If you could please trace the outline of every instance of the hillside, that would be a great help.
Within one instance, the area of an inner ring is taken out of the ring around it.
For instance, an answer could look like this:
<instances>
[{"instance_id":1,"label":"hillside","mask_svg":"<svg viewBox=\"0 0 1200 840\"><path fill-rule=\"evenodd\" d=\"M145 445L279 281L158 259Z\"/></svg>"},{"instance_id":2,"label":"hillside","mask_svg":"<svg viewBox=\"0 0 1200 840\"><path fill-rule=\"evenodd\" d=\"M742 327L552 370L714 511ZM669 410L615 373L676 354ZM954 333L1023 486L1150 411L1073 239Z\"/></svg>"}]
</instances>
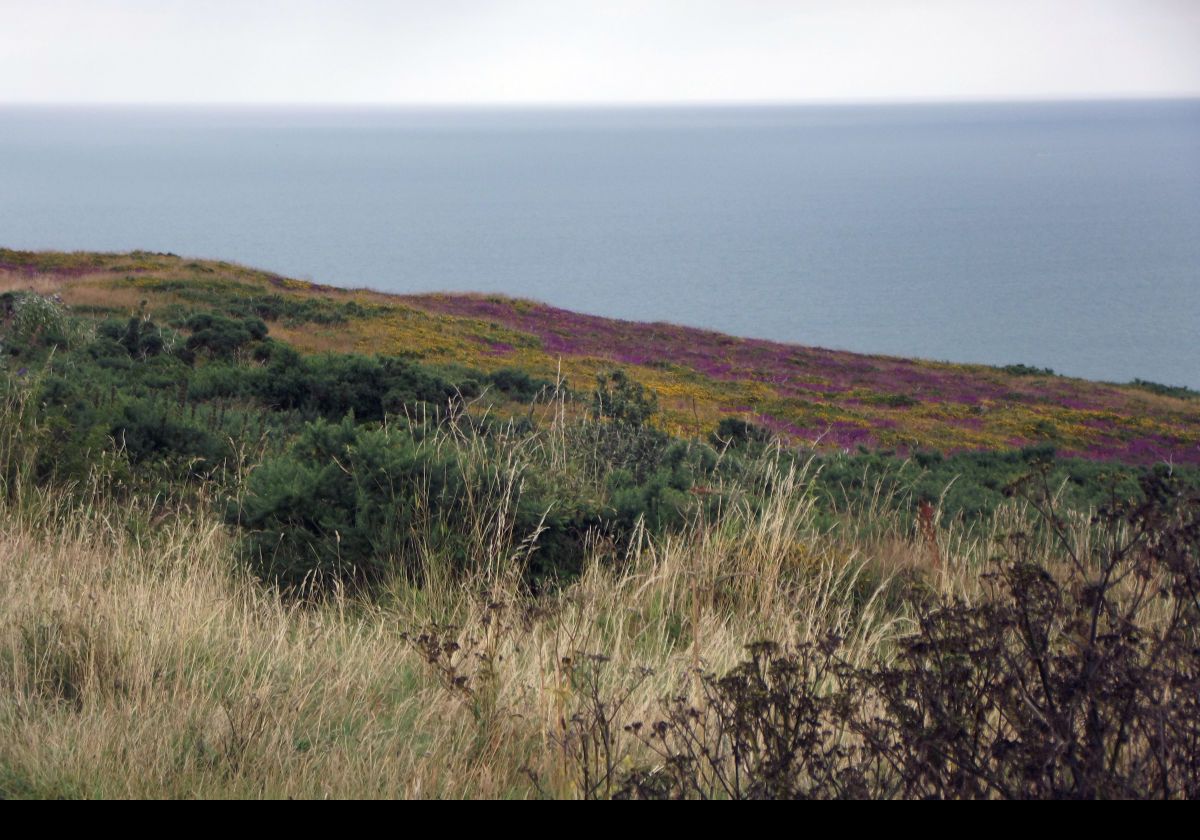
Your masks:
<instances>
[{"instance_id":1,"label":"hillside","mask_svg":"<svg viewBox=\"0 0 1200 840\"><path fill-rule=\"evenodd\" d=\"M1051 443L1062 456L1140 464L1200 465L1200 400L1185 389L1098 383L1063 377L1019 364L1004 369L873 356L733 337L669 324L625 322L570 312L534 302L492 296L435 294L399 296L318 285L226 263L139 252L128 254L54 253L0 250L0 290L28 289L60 297L74 312L100 316L169 315L173 308L238 307L264 318L274 336L305 352L330 351L393 355L437 365L458 365L485 372L516 368L533 376L588 388L598 374L618 365L658 395L663 428L677 435L705 437L726 417L742 418L790 441L836 450L864 448L905 454L925 449L952 452L1011 449Z\"/></svg>"},{"instance_id":2,"label":"hillside","mask_svg":"<svg viewBox=\"0 0 1200 840\"><path fill-rule=\"evenodd\" d=\"M103 797L914 798L1194 798L1200 796L1200 419L1190 391L1081 382L1023 368L1000 370L857 355L572 314L532 302L461 295L394 296L321 287L229 264L150 254L0 254L0 799Z\"/></svg>"}]
</instances>

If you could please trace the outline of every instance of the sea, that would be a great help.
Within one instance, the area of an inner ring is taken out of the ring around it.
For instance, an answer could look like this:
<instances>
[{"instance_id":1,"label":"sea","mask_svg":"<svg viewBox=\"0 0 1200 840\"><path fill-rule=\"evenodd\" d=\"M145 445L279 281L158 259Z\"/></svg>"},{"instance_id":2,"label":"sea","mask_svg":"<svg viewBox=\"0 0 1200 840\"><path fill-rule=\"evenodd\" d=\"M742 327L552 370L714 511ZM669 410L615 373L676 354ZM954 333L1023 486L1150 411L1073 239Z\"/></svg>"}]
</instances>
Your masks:
<instances>
[{"instance_id":1,"label":"sea","mask_svg":"<svg viewBox=\"0 0 1200 840\"><path fill-rule=\"evenodd\" d=\"M0 248L108 251L147 250L234 261L321 283L396 292L475 291L538 299L568 309L624 319L673 322L747 336L864 352L950 361L1043 366L1064 374L1121 383L1136 378L1200 389L1200 99L1078 102L581 108L123 107L0 106Z\"/></svg>"}]
</instances>

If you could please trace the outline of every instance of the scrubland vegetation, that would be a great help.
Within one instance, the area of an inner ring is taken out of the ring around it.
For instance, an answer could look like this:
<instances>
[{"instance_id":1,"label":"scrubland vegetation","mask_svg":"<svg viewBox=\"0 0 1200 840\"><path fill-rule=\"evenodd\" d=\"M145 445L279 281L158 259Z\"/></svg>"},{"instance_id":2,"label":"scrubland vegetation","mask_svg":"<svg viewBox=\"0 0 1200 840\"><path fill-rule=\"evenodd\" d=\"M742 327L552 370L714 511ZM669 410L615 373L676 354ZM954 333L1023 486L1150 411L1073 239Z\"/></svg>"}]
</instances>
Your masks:
<instances>
[{"instance_id":1,"label":"scrubland vegetation","mask_svg":"<svg viewBox=\"0 0 1200 840\"><path fill-rule=\"evenodd\" d=\"M1178 458L1145 459L1150 449L1124 437L1125 461L1057 451L1052 439L1003 448L829 448L782 435L759 413L694 408L689 424L641 366L588 357L563 365L525 365L477 340L474 353L317 351L324 330L433 317L366 295L356 299L226 266L147 255L5 255L0 493L0 797L566 797L570 798L1195 797L1200 787L1200 481L1186 443L1198 434L1189 395L1061 384L1114 407L1127 398L1175 436ZM533 347L532 334L496 323L481 328ZM1052 374L1028 369L984 374L984 383ZM870 411L912 410L885 390ZM465 340L457 316L442 315L445 340Z\"/></svg>"}]
</instances>

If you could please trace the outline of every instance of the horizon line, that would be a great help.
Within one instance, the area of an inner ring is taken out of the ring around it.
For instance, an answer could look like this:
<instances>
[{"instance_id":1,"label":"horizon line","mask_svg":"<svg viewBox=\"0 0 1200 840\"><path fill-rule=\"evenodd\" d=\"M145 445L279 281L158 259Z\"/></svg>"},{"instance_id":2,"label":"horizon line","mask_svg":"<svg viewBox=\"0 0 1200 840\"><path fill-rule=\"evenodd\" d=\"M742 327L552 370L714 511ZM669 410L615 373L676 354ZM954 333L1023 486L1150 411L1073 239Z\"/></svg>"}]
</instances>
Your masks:
<instances>
[{"instance_id":1,"label":"horizon line","mask_svg":"<svg viewBox=\"0 0 1200 840\"><path fill-rule=\"evenodd\" d=\"M1200 100L1200 91L1132 94L1075 94L924 97L868 97L789 99L686 99L664 100L546 100L476 101L462 100L434 101L320 101L274 100L236 101L210 100L197 101L69 100L18 100L0 101L0 108L207 108L346 109L444 110L459 109L484 110L551 110L774 107L956 105L985 104L1040 104L1158 102Z\"/></svg>"}]
</instances>

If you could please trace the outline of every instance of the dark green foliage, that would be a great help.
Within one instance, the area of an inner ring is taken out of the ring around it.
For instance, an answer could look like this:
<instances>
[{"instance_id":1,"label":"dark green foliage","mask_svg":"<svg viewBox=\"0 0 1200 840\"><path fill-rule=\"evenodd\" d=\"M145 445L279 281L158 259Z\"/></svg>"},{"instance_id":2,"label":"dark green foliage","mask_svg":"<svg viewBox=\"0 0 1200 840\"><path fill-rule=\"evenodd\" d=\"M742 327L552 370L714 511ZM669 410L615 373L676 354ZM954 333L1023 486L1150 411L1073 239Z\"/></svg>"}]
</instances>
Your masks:
<instances>
[{"instance_id":1,"label":"dark green foliage","mask_svg":"<svg viewBox=\"0 0 1200 840\"><path fill-rule=\"evenodd\" d=\"M514 537L518 542L537 532L536 548L529 557L525 570L525 582L535 591L545 591L575 578L581 573L589 537L612 534L611 513L599 500L582 493L580 489L555 480L549 475L531 474L514 510Z\"/></svg>"},{"instance_id":2,"label":"dark green foliage","mask_svg":"<svg viewBox=\"0 0 1200 840\"><path fill-rule=\"evenodd\" d=\"M617 521L625 531L631 530L638 520L644 517L648 528L655 533L665 530L667 526L680 524L691 506L692 498L688 493L690 486L690 475L664 470L652 476L644 483L636 483L627 471L616 471L611 475L609 485Z\"/></svg>"},{"instance_id":3,"label":"dark green foliage","mask_svg":"<svg viewBox=\"0 0 1200 840\"><path fill-rule=\"evenodd\" d=\"M272 295L248 297L234 308L233 312L242 311L267 321L281 321L290 325L311 323L324 325L342 323L348 320L372 317L387 311L384 307L364 305L354 301L339 302L318 298Z\"/></svg>"},{"instance_id":4,"label":"dark green foliage","mask_svg":"<svg viewBox=\"0 0 1200 840\"><path fill-rule=\"evenodd\" d=\"M96 357L117 355L119 349L127 356L139 359L146 359L163 353L169 340L174 339L150 320L140 317L131 317L126 323L110 319L99 324L96 331L97 337L93 345L92 355Z\"/></svg>"},{"instance_id":5,"label":"dark green foliage","mask_svg":"<svg viewBox=\"0 0 1200 840\"><path fill-rule=\"evenodd\" d=\"M1012 364L999 368L1005 373L1016 376L1047 377L1056 375L1054 370L1049 368L1037 367L1021 364Z\"/></svg>"},{"instance_id":6,"label":"dark green foliage","mask_svg":"<svg viewBox=\"0 0 1200 840\"><path fill-rule=\"evenodd\" d=\"M266 324L258 317L235 319L215 313L198 313L189 317L184 323L185 328L192 331L185 345L187 351L218 359L229 360L253 342L259 342L266 338L268 331Z\"/></svg>"},{"instance_id":7,"label":"dark green foliage","mask_svg":"<svg viewBox=\"0 0 1200 840\"><path fill-rule=\"evenodd\" d=\"M582 430L581 449L592 452L593 468L599 476L615 471L628 471L633 483L641 484L657 471L661 459L671 442L670 436L650 425L650 421L657 412L657 397L638 382L629 378L623 371L617 370L597 376L597 386L591 397L592 419Z\"/></svg>"},{"instance_id":8,"label":"dark green foliage","mask_svg":"<svg viewBox=\"0 0 1200 840\"><path fill-rule=\"evenodd\" d=\"M171 461L192 474L202 475L211 471L223 460L227 453L226 447L216 435L186 420L181 412L168 403L146 400L135 400L125 404L113 422L109 432L110 436L124 451L135 466L154 461Z\"/></svg>"},{"instance_id":9,"label":"dark green foliage","mask_svg":"<svg viewBox=\"0 0 1200 840\"><path fill-rule=\"evenodd\" d=\"M1096 508L1114 496L1134 498L1140 493L1138 480L1147 470L1122 464L1059 457L1051 444L1042 444L1017 450L958 453L947 456L937 452L918 451L907 461L879 452L820 457L816 485L824 504L840 509L862 509L876 496L897 504L901 513L911 512L917 502L941 503L942 518L975 521L989 517L1009 496L1012 483L1039 465L1048 465L1046 479L1056 490L1063 485L1063 504L1073 509ZM1187 486L1200 487L1200 470L1175 468L1175 473Z\"/></svg>"},{"instance_id":10,"label":"dark green foliage","mask_svg":"<svg viewBox=\"0 0 1200 840\"><path fill-rule=\"evenodd\" d=\"M637 381L629 378L625 372L619 369L597 375L597 386L592 395L592 410L596 417L616 425L634 428L639 428L645 425L658 410L657 396Z\"/></svg>"},{"instance_id":11,"label":"dark green foliage","mask_svg":"<svg viewBox=\"0 0 1200 840\"><path fill-rule=\"evenodd\" d=\"M640 484L646 481L657 472L663 457L671 443L671 437L661 430L646 426L633 426L616 422L592 422L581 431L591 437L591 441L582 445L589 446L594 458L593 468L597 476L604 476L616 471L628 472L632 482Z\"/></svg>"},{"instance_id":12,"label":"dark green foliage","mask_svg":"<svg viewBox=\"0 0 1200 840\"><path fill-rule=\"evenodd\" d=\"M1200 399L1200 392L1184 386L1169 386L1141 379L1134 379L1129 385L1145 391L1159 395L1185 399Z\"/></svg>"},{"instance_id":13,"label":"dark green foliage","mask_svg":"<svg viewBox=\"0 0 1200 840\"><path fill-rule=\"evenodd\" d=\"M867 399L867 402L892 408L906 408L915 406L920 404L920 401L906 394L896 393L891 394L883 394L874 396Z\"/></svg>"},{"instance_id":14,"label":"dark green foliage","mask_svg":"<svg viewBox=\"0 0 1200 840\"><path fill-rule=\"evenodd\" d=\"M714 432L710 437L713 444L719 446L741 447L750 444L765 444L772 440L773 436L769 429L757 424L749 422L737 417L722 418Z\"/></svg>"},{"instance_id":15,"label":"dark green foliage","mask_svg":"<svg viewBox=\"0 0 1200 840\"><path fill-rule=\"evenodd\" d=\"M487 375L485 381L508 398L528 403L553 385L546 380L531 377L527 372L518 369L508 368L502 368Z\"/></svg>"},{"instance_id":16,"label":"dark green foliage","mask_svg":"<svg viewBox=\"0 0 1200 840\"><path fill-rule=\"evenodd\" d=\"M386 307L354 301L339 301L328 297L301 296L292 294L262 293L258 287L225 279L206 281L192 278L184 281L159 280L154 283L155 289L190 302L186 304L173 304L163 307L158 313L169 322L179 326L200 306L234 319L256 318L269 322L281 322L290 326L306 324L329 325L343 323L349 320L377 317L389 311Z\"/></svg>"},{"instance_id":17,"label":"dark green foliage","mask_svg":"<svg viewBox=\"0 0 1200 840\"><path fill-rule=\"evenodd\" d=\"M652 472L640 478L631 470L619 468L609 474L608 483L617 526L624 533L629 533L640 518L646 525L652 532L659 533L682 525L705 498L714 507L719 499L704 483L716 469L716 454L708 446L677 441L665 448Z\"/></svg>"},{"instance_id":18,"label":"dark green foliage","mask_svg":"<svg viewBox=\"0 0 1200 840\"><path fill-rule=\"evenodd\" d=\"M309 415L337 420L352 412L359 421L382 421L386 415L410 413L423 405L431 407L435 415L461 393L455 384L412 362L392 357L329 354L304 358L285 348L276 348L266 369L253 387L253 393L277 410L296 410Z\"/></svg>"},{"instance_id":19,"label":"dark green foliage","mask_svg":"<svg viewBox=\"0 0 1200 840\"><path fill-rule=\"evenodd\" d=\"M35 476L42 482L52 482L61 486L78 485L90 478L102 454L113 449L114 445L106 424L98 423L75 424L64 414L54 413L44 417L39 426L37 439L29 443L36 445Z\"/></svg>"},{"instance_id":20,"label":"dark green foliage","mask_svg":"<svg viewBox=\"0 0 1200 840\"><path fill-rule=\"evenodd\" d=\"M419 569L413 545L415 527L428 527L439 512L453 508L460 494L460 480L453 464L420 447L409 435L362 428L349 417L337 424L320 421L308 425L287 454L268 461L251 474L240 502L229 505L228 518L243 529L243 550L250 564L264 577L286 588L303 587L321 588L335 582L369 584L392 572L418 577Z\"/></svg>"}]
</instances>

